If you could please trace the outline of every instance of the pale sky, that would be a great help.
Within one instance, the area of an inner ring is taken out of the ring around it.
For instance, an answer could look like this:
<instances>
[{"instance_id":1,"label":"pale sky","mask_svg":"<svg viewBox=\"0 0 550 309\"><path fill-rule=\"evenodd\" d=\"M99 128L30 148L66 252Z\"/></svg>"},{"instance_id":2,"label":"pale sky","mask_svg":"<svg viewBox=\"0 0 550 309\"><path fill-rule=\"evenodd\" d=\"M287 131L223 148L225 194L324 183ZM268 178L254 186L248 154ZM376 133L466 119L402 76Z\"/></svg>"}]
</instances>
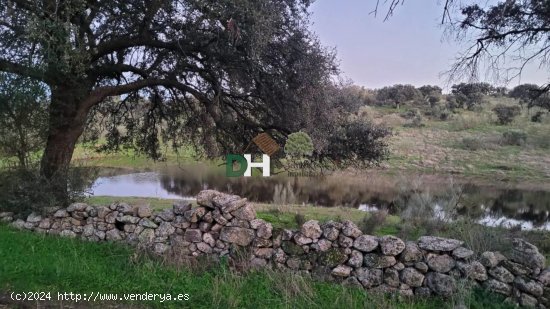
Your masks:
<instances>
[{"instance_id":1,"label":"pale sky","mask_svg":"<svg viewBox=\"0 0 550 309\"><path fill-rule=\"evenodd\" d=\"M371 89L396 84L412 84L416 86L435 84L445 88L446 78L439 75L449 69L461 47L458 42L446 40L443 35L443 29L440 24L443 7L433 0L411 0L398 7L395 14L384 23L385 11L380 11L377 17L368 14L375 8L376 0L317 0L312 7L313 30L325 46L335 47L344 77L350 78L357 84ZM515 80L506 86L515 87L519 82L541 84L548 83L548 69L539 69L535 64L523 71L521 81ZM483 82L485 76L479 76Z\"/></svg>"}]
</instances>

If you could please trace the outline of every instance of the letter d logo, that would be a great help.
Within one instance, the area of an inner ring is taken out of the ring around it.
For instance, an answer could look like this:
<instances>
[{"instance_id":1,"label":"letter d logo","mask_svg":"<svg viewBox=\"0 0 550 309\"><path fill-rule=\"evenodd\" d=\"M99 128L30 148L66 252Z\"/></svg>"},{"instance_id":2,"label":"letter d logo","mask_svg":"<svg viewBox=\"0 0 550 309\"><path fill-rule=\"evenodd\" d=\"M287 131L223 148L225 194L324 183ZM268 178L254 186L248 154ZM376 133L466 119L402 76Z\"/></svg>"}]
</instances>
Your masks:
<instances>
[{"instance_id":1,"label":"letter d logo","mask_svg":"<svg viewBox=\"0 0 550 309\"><path fill-rule=\"evenodd\" d=\"M229 177L236 177L243 176L245 172L248 168L248 163L245 157L241 155L235 154L230 154L226 155L226 176ZM234 162L238 162L239 164L239 170L233 170Z\"/></svg>"}]
</instances>

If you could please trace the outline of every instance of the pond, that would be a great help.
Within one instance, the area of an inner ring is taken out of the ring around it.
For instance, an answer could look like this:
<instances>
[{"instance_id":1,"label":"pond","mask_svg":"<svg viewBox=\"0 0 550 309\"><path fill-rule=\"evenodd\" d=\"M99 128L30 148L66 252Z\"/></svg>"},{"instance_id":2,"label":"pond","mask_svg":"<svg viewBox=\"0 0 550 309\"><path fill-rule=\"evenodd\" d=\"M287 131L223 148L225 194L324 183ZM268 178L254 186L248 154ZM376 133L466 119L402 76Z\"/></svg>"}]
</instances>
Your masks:
<instances>
[{"instance_id":1,"label":"pond","mask_svg":"<svg viewBox=\"0 0 550 309\"><path fill-rule=\"evenodd\" d=\"M500 225L508 227L519 226L523 229L539 229L550 230L550 191L518 189L500 184L481 184L433 175L396 176L377 173L359 175L342 173L321 177L288 177L281 175L269 177L244 177L230 178L225 176L223 168L214 168L209 166L196 164L159 171L121 174L117 172L97 178L92 187L93 195L150 197L178 199L182 198L191 199L202 189L214 189L241 195L255 202L289 204L310 204L327 207L334 206L354 207L368 212L386 208L390 213L426 206L433 212L429 215L444 215L449 217L468 216L483 224L494 226Z\"/></svg>"}]
</instances>

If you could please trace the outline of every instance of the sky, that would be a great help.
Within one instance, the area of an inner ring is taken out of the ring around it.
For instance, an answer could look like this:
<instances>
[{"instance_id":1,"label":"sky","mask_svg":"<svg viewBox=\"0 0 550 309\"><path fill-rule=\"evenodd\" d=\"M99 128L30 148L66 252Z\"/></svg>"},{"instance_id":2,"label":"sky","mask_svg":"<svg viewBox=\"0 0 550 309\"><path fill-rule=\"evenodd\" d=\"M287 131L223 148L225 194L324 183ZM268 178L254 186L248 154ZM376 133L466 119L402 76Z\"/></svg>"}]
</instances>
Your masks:
<instances>
[{"instance_id":1,"label":"sky","mask_svg":"<svg viewBox=\"0 0 550 309\"><path fill-rule=\"evenodd\" d=\"M429 84L438 85L445 89L449 89L446 76L441 74L450 68L459 51L465 46L444 37L444 28L440 25L443 7L433 0L410 0L399 6L394 14L388 21L384 21L386 11L380 11L377 17L370 13L375 7L376 0L317 0L312 6L312 28L325 46L336 48L343 76L352 80L357 84L369 88L376 88L396 84L411 84L417 86ZM543 84L549 82L547 69L540 69L535 65L531 65L524 71L520 80L516 79L506 85L511 88L521 83L530 83ZM489 78L480 77L481 81L494 82Z\"/></svg>"}]
</instances>

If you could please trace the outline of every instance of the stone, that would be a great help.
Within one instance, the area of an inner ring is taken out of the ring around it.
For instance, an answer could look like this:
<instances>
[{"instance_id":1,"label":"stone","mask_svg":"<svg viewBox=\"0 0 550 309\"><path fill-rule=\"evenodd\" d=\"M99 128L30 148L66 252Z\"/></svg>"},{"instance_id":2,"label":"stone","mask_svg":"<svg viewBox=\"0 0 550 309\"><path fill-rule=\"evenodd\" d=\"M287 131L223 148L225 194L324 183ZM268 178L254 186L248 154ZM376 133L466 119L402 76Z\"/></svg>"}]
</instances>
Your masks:
<instances>
[{"instance_id":1,"label":"stone","mask_svg":"<svg viewBox=\"0 0 550 309\"><path fill-rule=\"evenodd\" d=\"M436 272L445 273L449 272L455 265L455 260L450 256L445 254L441 255L432 254L428 256L427 261L429 268Z\"/></svg>"},{"instance_id":2,"label":"stone","mask_svg":"<svg viewBox=\"0 0 550 309\"><path fill-rule=\"evenodd\" d=\"M440 296L449 297L455 292L456 288L456 284L455 279L448 275L443 274L435 272L429 272L425 278L427 286L436 294ZM441 246L445 247L443 248L448 248L452 247L448 242ZM453 249L440 250L438 251L450 251L455 250ZM440 244L435 245L438 247L441 248ZM459 246L458 244L455 248Z\"/></svg>"},{"instance_id":3,"label":"stone","mask_svg":"<svg viewBox=\"0 0 550 309\"><path fill-rule=\"evenodd\" d=\"M550 268L547 268L542 271L537 278L537 280L543 284L545 286L549 286L550 284Z\"/></svg>"},{"instance_id":4,"label":"stone","mask_svg":"<svg viewBox=\"0 0 550 309\"><path fill-rule=\"evenodd\" d=\"M26 221L30 223L38 223L42 220L42 216L33 212L30 214L29 214Z\"/></svg>"},{"instance_id":5,"label":"stone","mask_svg":"<svg viewBox=\"0 0 550 309\"><path fill-rule=\"evenodd\" d=\"M184 216L186 220L192 223L196 223L204 216L206 212L206 208L202 207L198 207L184 212Z\"/></svg>"},{"instance_id":6,"label":"stone","mask_svg":"<svg viewBox=\"0 0 550 309\"><path fill-rule=\"evenodd\" d=\"M172 209L165 209L157 214L157 216L161 221L165 221L169 222L174 220L175 218L175 216Z\"/></svg>"},{"instance_id":7,"label":"stone","mask_svg":"<svg viewBox=\"0 0 550 309\"><path fill-rule=\"evenodd\" d=\"M499 281L495 279L489 279L483 282L483 287L489 291L501 294L507 296L511 294L512 290L511 286L505 283Z\"/></svg>"},{"instance_id":8,"label":"stone","mask_svg":"<svg viewBox=\"0 0 550 309\"><path fill-rule=\"evenodd\" d=\"M227 242L236 244L241 246L245 246L249 245L252 241L255 235L254 230L250 229L235 227L224 227L220 232L220 239Z\"/></svg>"},{"instance_id":9,"label":"stone","mask_svg":"<svg viewBox=\"0 0 550 309\"><path fill-rule=\"evenodd\" d=\"M94 235L94 229L93 225L89 224L83 227L82 237L83 236L88 237Z\"/></svg>"},{"instance_id":10,"label":"stone","mask_svg":"<svg viewBox=\"0 0 550 309\"><path fill-rule=\"evenodd\" d=\"M254 250L254 253L257 257L265 259L270 259L273 254L273 249L271 248L258 248Z\"/></svg>"},{"instance_id":11,"label":"stone","mask_svg":"<svg viewBox=\"0 0 550 309\"><path fill-rule=\"evenodd\" d=\"M379 285L382 284L383 280L383 271L379 269L359 268L354 271L354 275L365 288L371 288Z\"/></svg>"},{"instance_id":12,"label":"stone","mask_svg":"<svg viewBox=\"0 0 550 309\"><path fill-rule=\"evenodd\" d=\"M140 218L129 215L124 215L124 216L116 218L116 221L126 224L137 224L140 220Z\"/></svg>"},{"instance_id":13,"label":"stone","mask_svg":"<svg viewBox=\"0 0 550 309\"><path fill-rule=\"evenodd\" d=\"M225 213L231 213L235 211L244 206L247 202L247 198L242 198L236 195L222 194L224 195L219 195L214 197L212 201L214 206L218 208Z\"/></svg>"},{"instance_id":14,"label":"stone","mask_svg":"<svg viewBox=\"0 0 550 309\"><path fill-rule=\"evenodd\" d=\"M301 255L305 253L305 252L302 247L298 245L291 241L282 241L281 246L282 250L287 254L293 256Z\"/></svg>"},{"instance_id":15,"label":"stone","mask_svg":"<svg viewBox=\"0 0 550 309\"><path fill-rule=\"evenodd\" d=\"M488 270L489 275L494 278L502 282L506 283L510 283L514 281L514 275L505 268L501 266L490 268Z\"/></svg>"},{"instance_id":16,"label":"stone","mask_svg":"<svg viewBox=\"0 0 550 309\"><path fill-rule=\"evenodd\" d=\"M487 251L482 253L479 260L485 267L490 268L495 267L502 261L506 259L500 252L493 252Z\"/></svg>"},{"instance_id":17,"label":"stone","mask_svg":"<svg viewBox=\"0 0 550 309\"><path fill-rule=\"evenodd\" d=\"M187 201L179 201L173 204L173 211L175 215L184 215L184 213L192 208L192 204Z\"/></svg>"},{"instance_id":18,"label":"stone","mask_svg":"<svg viewBox=\"0 0 550 309\"><path fill-rule=\"evenodd\" d=\"M77 236L76 233L71 230L65 230L61 231L59 235L63 237L74 238Z\"/></svg>"},{"instance_id":19,"label":"stone","mask_svg":"<svg viewBox=\"0 0 550 309\"><path fill-rule=\"evenodd\" d=\"M415 296L423 298L425 297L429 297L431 295L431 291L429 288L425 287L418 287L414 289L414 292Z\"/></svg>"},{"instance_id":20,"label":"stone","mask_svg":"<svg viewBox=\"0 0 550 309\"><path fill-rule=\"evenodd\" d=\"M117 211L113 211L113 212L108 213L105 218L105 222L110 224L114 224L116 221L117 216L118 218L118 213Z\"/></svg>"},{"instance_id":21,"label":"stone","mask_svg":"<svg viewBox=\"0 0 550 309\"><path fill-rule=\"evenodd\" d=\"M543 295L543 287L541 283L534 280L530 280L522 277L516 277L513 281L514 286L520 290L520 291L525 292L538 297Z\"/></svg>"},{"instance_id":22,"label":"stone","mask_svg":"<svg viewBox=\"0 0 550 309\"><path fill-rule=\"evenodd\" d=\"M216 241L212 235L213 234L208 233L204 233L202 236L202 240L206 243L212 247L215 247Z\"/></svg>"},{"instance_id":23,"label":"stone","mask_svg":"<svg viewBox=\"0 0 550 309\"><path fill-rule=\"evenodd\" d=\"M88 206L87 204L83 203L73 203L66 208L67 212L80 211L85 211Z\"/></svg>"},{"instance_id":24,"label":"stone","mask_svg":"<svg viewBox=\"0 0 550 309\"><path fill-rule=\"evenodd\" d=\"M427 273L429 269L428 265L424 262L416 262L415 264L414 262L414 267L418 270L423 273Z\"/></svg>"},{"instance_id":25,"label":"stone","mask_svg":"<svg viewBox=\"0 0 550 309\"><path fill-rule=\"evenodd\" d=\"M312 248L316 249L315 250L323 252L329 250L332 246L332 242L326 239L321 239L316 243L312 244Z\"/></svg>"},{"instance_id":26,"label":"stone","mask_svg":"<svg viewBox=\"0 0 550 309\"><path fill-rule=\"evenodd\" d=\"M60 209L55 212L53 216L56 218L65 218L69 216L69 213L64 209Z\"/></svg>"},{"instance_id":27,"label":"stone","mask_svg":"<svg viewBox=\"0 0 550 309\"><path fill-rule=\"evenodd\" d=\"M484 266L478 261L474 261L467 263L461 262L457 262L457 267L462 274L467 278L468 278L480 281L484 281L488 279L487 271L486 270Z\"/></svg>"},{"instance_id":28,"label":"stone","mask_svg":"<svg viewBox=\"0 0 550 309\"><path fill-rule=\"evenodd\" d=\"M111 241L118 241L122 239L122 237L120 233L117 229L112 229L106 232L106 240Z\"/></svg>"},{"instance_id":29,"label":"stone","mask_svg":"<svg viewBox=\"0 0 550 309\"><path fill-rule=\"evenodd\" d=\"M312 243L313 241L312 239L307 237L300 232L299 232L294 235L294 240L296 243L297 244L301 246Z\"/></svg>"},{"instance_id":30,"label":"stone","mask_svg":"<svg viewBox=\"0 0 550 309\"><path fill-rule=\"evenodd\" d=\"M224 217L220 211L220 210L217 209L213 211L212 214L213 219L218 223L223 226L227 224L228 222L228 220Z\"/></svg>"},{"instance_id":31,"label":"stone","mask_svg":"<svg viewBox=\"0 0 550 309\"><path fill-rule=\"evenodd\" d=\"M167 244L161 243L155 243L153 247L153 250L155 254L161 255L165 253L165 252L169 250L169 246Z\"/></svg>"},{"instance_id":32,"label":"stone","mask_svg":"<svg viewBox=\"0 0 550 309\"><path fill-rule=\"evenodd\" d=\"M418 245L420 249L428 250L433 251L452 251L457 248L463 245L463 241L452 239L440 237L432 236L423 236L419 238Z\"/></svg>"},{"instance_id":33,"label":"stone","mask_svg":"<svg viewBox=\"0 0 550 309\"><path fill-rule=\"evenodd\" d=\"M353 267L356 268L361 267L363 263L363 255L360 251L356 250L352 250L352 251L349 258L347 262L348 265Z\"/></svg>"},{"instance_id":34,"label":"stone","mask_svg":"<svg viewBox=\"0 0 550 309\"><path fill-rule=\"evenodd\" d=\"M175 233L175 228L168 222L162 222L156 230L156 236L162 237L166 237L171 235Z\"/></svg>"},{"instance_id":35,"label":"stone","mask_svg":"<svg viewBox=\"0 0 550 309\"><path fill-rule=\"evenodd\" d=\"M148 205L141 205L137 207L137 216L141 218L146 218L152 216L152 210L150 206Z\"/></svg>"},{"instance_id":36,"label":"stone","mask_svg":"<svg viewBox=\"0 0 550 309\"><path fill-rule=\"evenodd\" d=\"M210 208L214 208L213 199L217 196L222 195L223 193L213 190L202 190L197 194L196 199L198 204L202 206Z\"/></svg>"},{"instance_id":37,"label":"stone","mask_svg":"<svg viewBox=\"0 0 550 309\"><path fill-rule=\"evenodd\" d=\"M416 243L411 241L409 241L405 243L405 247L404 249L399 256L399 260L404 263L412 263L420 261L422 261L423 257L423 253L422 252Z\"/></svg>"},{"instance_id":38,"label":"stone","mask_svg":"<svg viewBox=\"0 0 550 309\"><path fill-rule=\"evenodd\" d=\"M189 242L196 243L201 242L202 238L202 232L198 229L187 229L184 233L184 240Z\"/></svg>"},{"instance_id":39,"label":"stone","mask_svg":"<svg viewBox=\"0 0 550 309\"><path fill-rule=\"evenodd\" d=\"M97 218L101 219L105 219L105 218L111 211L108 207L102 206L98 206L97 208L96 206L97 214Z\"/></svg>"},{"instance_id":40,"label":"stone","mask_svg":"<svg viewBox=\"0 0 550 309\"><path fill-rule=\"evenodd\" d=\"M138 224L143 227L148 228L156 229L159 226L151 220L144 218L140 220Z\"/></svg>"},{"instance_id":41,"label":"stone","mask_svg":"<svg viewBox=\"0 0 550 309\"><path fill-rule=\"evenodd\" d=\"M51 226L51 219L49 218L45 218L41 220L38 226L39 228L44 229L49 229Z\"/></svg>"},{"instance_id":42,"label":"stone","mask_svg":"<svg viewBox=\"0 0 550 309\"><path fill-rule=\"evenodd\" d=\"M513 262L509 260L502 260L501 265L515 275L526 275L531 273L532 271L530 268L521 264Z\"/></svg>"},{"instance_id":43,"label":"stone","mask_svg":"<svg viewBox=\"0 0 550 309\"><path fill-rule=\"evenodd\" d=\"M311 239L317 239L322 235L322 231L318 221L316 220L309 220L302 224L302 225L300 229L301 234Z\"/></svg>"},{"instance_id":44,"label":"stone","mask_svg":"<svg viewBox=\"0 0 550 309\"><path fill-rule=\"evenodd\" d=\"M337 240L340 232L337 228L331 225L327 226L324 226L323 229L323 236L327 239L333 241Z\"/></svg>"},{"instance_id":45,"label":"stone","mask_svg":"<svg viewBox=\"0 0 550 309\"><path fill-rule=\"evenodd\" d=\"M394 256L389 256L381 255L374 253L369 253L364 255L364 257L363 262L364 266L372 268L385 268L390 267L396 264L396 260Z\"/></svg>"},{"instance_id":46,"label":"stone","mask_svg":"<svg viewBox=\"0 0 550 309\"><path fill-rule=\"evenodd\" d=\"M341 283L345 286L350 287L362 288L362 284L359 281L355 276L352 276L347 278Z\"/></svg>"},{"instance_id":47,"label":"stone","mask_svg":"<svg viewBox=\"0 0 550 309\"><path fill-rule=\"evenodd\" d=\"M423 284L425 276L417 270L415 268L409 267L405 267L400 273L400 277L402 282L412 287L421 287Z\"/></svg>"},{"instance_id":48,"label":"stone","mask_svg":"<svg viewBox=\"0 0 550 309\"><path fill-rule=\"evenodd\" d=\"M538 268L541 269L545 267L545 257L539 252L537 247L532 244L527 242L524 240L519 238L515 238L512 242L512 250L510 254L510 259L515 262L519 263L532 269Z\"/></svg>"},{"instance_id":49,"label":"stone","mask_svg":"<svg viewBox=\"0 0 550 309\"><path fill-rule=\"evenodd\" d=\"M378 241L377 237L369 235L362 235L358 237L353 242L353 247L360 251L365 252L370 252L374 250L378 247Z\"/></svg>"},{"instance_id":50,"label":"stone","mask_svg":"<svg viewBox=\"0 0 550 309\"><path fill-rule=\"evenodd\" d=\"M462 247L461 247L454 249L452 252L452 256L458 259L469 259L472 255L473 257L474 252L472 250Z\"/></svg>"},{"instance_id":51,"label":"stone","mask_svg":"<svg viewBox=\"0 0 550 309\"><path fill-rule=\"evenodd\" d=\"M399 287L400 284L399 273L397 270L390 268L384 270L383 280L386 285L394 287Z\"/></svg>"},{"instance_id":52,"label":"stone","mask_svg":"<svg viewBox=\"0 0 550 309\"><path fill-rule=\"evenodd\" d=\"M198 250L204 253L208 254L212 253L212 249L207 243L203 242L200 242L196 244Z\"/></svg>"},{"instance_id":53,"label":"stone","mask_svg":"<svg viewBox=\"0 0 550 309\"><path fill-rule=\"evenodd\" d=\"M340 234L338 237L338 242L339 246L346 248L348 248L352 246L354 241L351 237L348 237L343 234Z\"/></svg>"},{"instance_id":54,"label":"stone","mask_svg":"<svg viewBox=\"0 0 550 309\"><path fill-rule=\"evenodd\" d=\"M322 265L332 268L347 261L348 257L344 250L341 248L331 248L330 250L320 253L319 259L319 263Z\"/></svg>"},{"instance_id":55,"label":"stone","mask_svg":"<svg viewBox=\"0 0 550 309\"><path fill-rule=\"evenodd\" d=\"M256 236L261 238L268 239L272 237L272 233L273 229L272 224L265 221L261 219L255 219L251 221L250 222L250 227L256 230Z\"/></svg>"},{"instance_id":56,"label":"stone","mask_svg":"<svg viewBox=\"0 0 550 309\"><path fill-rule=\"evenodd\" d=\"M379 238L379 243L381 250L384 255L388 255L395 256L401 253L405 248L405 244L402 240L397 237L391 235L387 235Z\"/></svg>"},{"instance_id":57,"label":"stone","mask_svg":"<svg viewBox=\"0 0 550 309\"><path fill-rule=\"evenodd\" d=\"M333 276L342 277L346 277L350 276L352 269L351 267L344 265L339 265L333 269L331 273Z\"/></svg>"},{"instance_id":58,"label":"stone","mask_svg":"<svg viewBox=\"0 0 550 309\"><path fill-rule=\"evenodd\" d=\"M396 263L396 264L391 267L399 271L405 268L405 265L403 263L399 262Z\"/></svg>"},{"instance_id":59,"label":"stone","mask_svg":"<svg viewBox=\"0 0 550 309\"><path fill-rule=\"evenodd\" d=\"M135 212L134 207L124 202L120 202L116 203L116 210L124 215L133 215Z\"/></svg>"},{"instance_id":60,"label":"stone","mask_svg":"<svg viewBox=\"0 0 550 309\"><path fill-rule=\"evenodd\" d=\"M301 260L297 258L289 258L286 262L286 264L290 269L295 270L296 270L300 268Z\"/></svg>"},{"instance_id":61,"label":"stone","mask_svg":"<svg viewBox=\"0 0 550 309\"><path fill-rule=\"evenodd\" d=\"M523 307L531 308L535 308L536 307L538 303L537 299L530 295L525 293L522 293L520 297L519 304Z\"/></svg>"},{"instance_id":62,"label":"stone","mask_svg":"<svg viewBox=\"0 0 550 309\"><path fill-rule=\"evenodd\" d=\"M256 268L260 269L265 267L267 266L267 262L265 259L261 258L260 258L255 257L250 260L250 267L252 268Z\"/></svg>"},{"instance_id":63,"label":"stone","mask_svg":"<svg viewBox=\"0 0 550 309\"><path fill-rule=\"evenodd\" d=\"M231 212L232 215L237 218L242 220L249 221L254 220L256 217L256 213L254 208L252 204L247 202L244 206L240 207L236 210Z\"/></svg>"},{"instance_id":64,"label":"stone","mask_svg":"<svg viewBox=\"0 0 550 309\"><path fill-rule=\"evenodd\" d=\"M348 220L344 220L342 223L342 233L346 236L354 238L358 237L363 234L362 233L360 229L351 221Z\"/></svg>"}]
</instances>

